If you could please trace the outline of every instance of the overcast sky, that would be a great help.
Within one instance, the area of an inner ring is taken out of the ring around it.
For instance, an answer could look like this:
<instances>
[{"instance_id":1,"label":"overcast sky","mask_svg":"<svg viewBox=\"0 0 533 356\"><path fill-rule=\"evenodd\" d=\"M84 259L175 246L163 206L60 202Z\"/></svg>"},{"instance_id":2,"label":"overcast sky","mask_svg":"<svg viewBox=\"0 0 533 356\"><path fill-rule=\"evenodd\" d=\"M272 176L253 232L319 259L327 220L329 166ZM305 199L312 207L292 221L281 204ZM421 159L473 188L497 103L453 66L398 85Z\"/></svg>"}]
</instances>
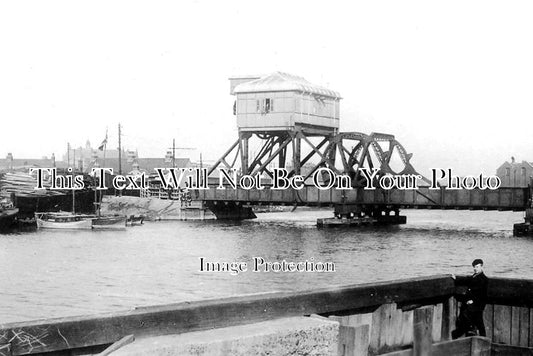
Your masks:
<instances>
[{"instance_id":1,"label":"overcast sky","mask_svg":"<svg viewBox=\"0 0 533 356\"><path fill-rule=\"evenodd\" d=\"M284 1L89 1L16 1L0 3L0 157L11 151L16 158L37 158L54 153L60 159L69 142L74 146L84 145L87 139L96 147L109 129L109 147L117 147L117 124L123 124L123 147L138 150L140 157L163 157L175 137L179 147L196 147L196 151L179 151L178 156L215 160L236 140L237 134L228 77L241 74L263 74L279 70L297 75L341 93L341 131L384 132L393 134L413 156L412 162L423 174L431 167L451 167L459 174L493 173L499 165L514 156L519 160L533 160L533 4L527 1L444 1L440 2L418 1Z\"/></svg>"}]
</instances>

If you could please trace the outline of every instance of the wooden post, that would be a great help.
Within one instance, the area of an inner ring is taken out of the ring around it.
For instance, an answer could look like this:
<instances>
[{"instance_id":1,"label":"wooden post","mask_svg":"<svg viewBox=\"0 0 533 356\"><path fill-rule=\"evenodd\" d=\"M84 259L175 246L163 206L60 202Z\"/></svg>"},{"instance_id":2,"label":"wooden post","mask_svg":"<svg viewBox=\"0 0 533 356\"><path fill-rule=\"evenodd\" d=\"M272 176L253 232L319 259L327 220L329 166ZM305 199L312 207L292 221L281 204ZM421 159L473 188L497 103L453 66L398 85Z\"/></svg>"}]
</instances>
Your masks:
<instances>
[{"instance_id":1,"label":"wooden post","mask_svg":"<svg viewBox=\"0 0 533 356\"><path fill-rule=\"evenodd\" d=\"M490 356L491 354L491 340L487 338L483 337L472 337L471 340L471 356Z\"/></svg>"},{"instance_id":2,"label":"wooden post","mask_svg":"<svg viewBox=\"0 0 533 356\"><path fill-rule=\"evenodd\" d=\"M442 336L443 310L443 303L439 303L436 305L434 305L432 335L433 342L438 342L442 340Z\"/></svg>"},{"instance_id":3,"label":"wooden post","mask_svg":"<svg viewBox=\"0 0 533 356\"><path fill-rule=\"evenodd\" d=\"M355 329L354 327L339 325L339 330L338 355L339 356L355 356L354 350L355 342Z\"/></svg>"},{"instance_id":4,"label":"wooden post","mask_svg":"<svg viewBox=\"0 0 533 356\"><path fill-rule=\"evenodd\" d=\"M510 344L511 342L511 321L512 307L503 305L494 305L493 342L499 343Z\"/></svg>"},{"instance_id":5,"label":"wooden post","mask_svg":"<svg viewBox=\"0 0 533 356\"><path fill-rule=\"evenodd\" d=\"M433 308L433 306L427 306L415 310L414 313L413 334L414 332L413 349L413 356L427 356L431 355L432 341Z\"/></svg>"},{"instance_id":6,"label":"wooden post","mask_svg":"<svg viewBox=\"0 0 533 356\"><path fill-rule=\"evenodd\" d=\"M338 353L339 356L366 356L368 355L370 339L370 327L367 323L362 325L354 322L354 318L359 319L356 315L349 316L329 316L328 319L340 322L339 336Z\"/></svg>"},{"instance_id":7,"label":"wooden post","mask_svg":"<svg viewBox=\"0 0 533 356\"><path fill-rule=\"evenodd\" d=\"M369 325L361 325L354 328L355 333L354 342L354 356L368 356L370 337L369 339L370 333L370 329Z\"/></svg>"},{"instance_id":8,"label":"wooden post","mask_svg":"<svg viewBox=\"0 0 533 356\"><path fill-rule=\"evenodd\" d=\"M494 330L493 323L493 314L494 314L493 310L494 308L492 304L487 304L483 313L483 318L485 326L486 332L487 337L491 339L493 338L493 328Z\"/></svg>"},{"instance_id":9,"label":"wooden post","mask_svg":"<svg viewBox=\"0 0 533 356\"><path fill-rule=\"evenodd\" d=\"M453 297L449 297L446 301L443 302L442 316L441 335L441 341L451 340L451 332L454 327L454 314L453 301Z\"/></svg>"},{"instance_id":10,"label":"wooden post","mask_svg":"<svg viewBox=\"0 0 533 356\"><path fill-rule=\"evenodd\" d=\"M530 324L531 322L529 318L529 308L525 307L521 307L520 310L520 315L519 320L520 318L519 332L520 336L519 337L519 346L524 347L528 347L528 341L530 329Z\"/></svg>"}]
</instances>

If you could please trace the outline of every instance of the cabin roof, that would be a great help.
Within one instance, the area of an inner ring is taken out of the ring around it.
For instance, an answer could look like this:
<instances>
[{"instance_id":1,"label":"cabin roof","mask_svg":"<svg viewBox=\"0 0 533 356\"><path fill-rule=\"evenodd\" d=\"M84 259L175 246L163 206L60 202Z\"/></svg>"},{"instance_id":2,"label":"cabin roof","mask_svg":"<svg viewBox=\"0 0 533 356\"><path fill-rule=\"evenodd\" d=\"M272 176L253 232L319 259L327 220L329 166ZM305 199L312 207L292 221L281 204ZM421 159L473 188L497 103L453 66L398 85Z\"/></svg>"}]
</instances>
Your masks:
<instances>
[{"instance_id":1,"label":"cabin roof","mask_svg":"<svg viewBox=\"0 0 533 356\"><path fill-rule=\"evenodd\" d=\"M237 85L234 90L235 94L247 93L266 92L295 91L336 98L341 98L338 92L311 83L302 77L296 76L291 74L280 72L274 72L274 73L264 76L258 79Z\"/></svg>"}]
</instances>

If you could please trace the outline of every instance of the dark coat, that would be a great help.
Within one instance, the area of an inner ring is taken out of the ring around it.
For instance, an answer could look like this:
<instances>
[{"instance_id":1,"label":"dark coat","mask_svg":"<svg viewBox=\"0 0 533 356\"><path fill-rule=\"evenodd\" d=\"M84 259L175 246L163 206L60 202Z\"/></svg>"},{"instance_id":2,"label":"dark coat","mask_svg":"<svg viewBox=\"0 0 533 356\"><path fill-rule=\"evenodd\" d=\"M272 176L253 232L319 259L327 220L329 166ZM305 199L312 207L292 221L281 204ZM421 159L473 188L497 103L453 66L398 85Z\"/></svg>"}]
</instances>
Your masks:
<instances>
[{"instance_id":1,"label":"dark coat","mask_svg":"<svg viewBox=\"0 0 533 356\"><path fill-rule=\"evenodd\" d=\"M470 276L467 281L468 290L466 296L466 301L471 300L474 302L468 307L473 311L483 311L485 307L487 300L487 295L488 279L483 272L479 273L480 274Z\"/></svg>"}]
</instances>

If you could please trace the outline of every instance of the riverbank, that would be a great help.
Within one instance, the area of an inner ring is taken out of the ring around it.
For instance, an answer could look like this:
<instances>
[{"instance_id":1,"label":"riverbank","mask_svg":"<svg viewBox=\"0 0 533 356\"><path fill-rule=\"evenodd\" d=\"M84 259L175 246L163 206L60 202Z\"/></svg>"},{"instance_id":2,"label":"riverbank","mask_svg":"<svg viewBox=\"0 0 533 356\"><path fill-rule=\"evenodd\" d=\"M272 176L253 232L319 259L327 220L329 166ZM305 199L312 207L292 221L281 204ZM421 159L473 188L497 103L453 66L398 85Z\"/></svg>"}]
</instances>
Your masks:
<instances>
[{"instance_id":1,"label":"riverbank","mask_svg":"<svg viewBox=\"0 0 533 356\"><path fill-rule=\"evenodd\" d=\"M146 220L150 221L171 220L209 220L216 218L207 208L203 207L202 203L197 201L189 202L182 202L178 200L166 200L155 198L145 198L129 196L104 196L102 201L101 214L117 214L131 216L144 216Z\"/></svg>"}]
</instances>

